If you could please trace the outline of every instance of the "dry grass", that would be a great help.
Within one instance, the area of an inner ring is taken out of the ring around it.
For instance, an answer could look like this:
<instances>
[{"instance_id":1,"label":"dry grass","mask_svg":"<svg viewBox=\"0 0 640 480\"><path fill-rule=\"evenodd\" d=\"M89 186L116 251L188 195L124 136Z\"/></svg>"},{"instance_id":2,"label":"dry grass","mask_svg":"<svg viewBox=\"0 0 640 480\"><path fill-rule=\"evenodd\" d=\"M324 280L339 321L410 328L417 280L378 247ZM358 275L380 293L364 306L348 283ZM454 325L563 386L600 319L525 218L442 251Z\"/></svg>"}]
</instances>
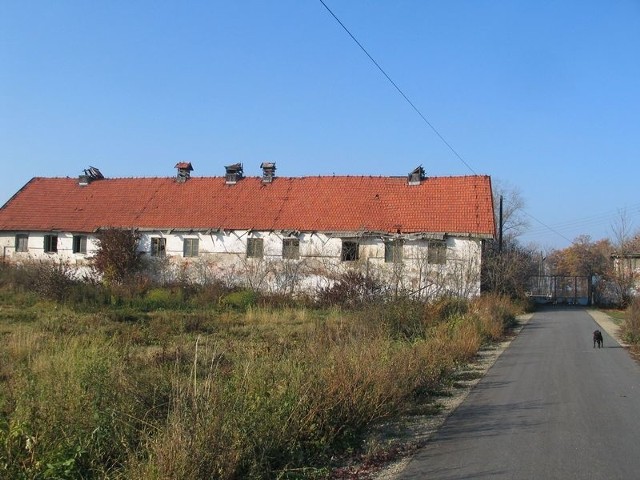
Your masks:
<instances>
[{"instance_id":1,"label":"dry grass","mask_svg":"<svg viewBox=\"0 0 640 480\"><path fill-rule=\"evenodd\" d=\"M485 340L499 338L508 322L509 303L502 299L480 299L470 304L442 304L432 311L416 304L370 306L358 311L249 307L245 310L150 311L141 316L135 310L118 316L109 311L80 314L67 309L35 304L21 308L33 318L22 322L11 317L13 305L5 296L0 308L0 329L4 333L0 351L0 478L113 478L198 479L271 478L291 476L327 476L333 457L346 450L359 448L361 436L372 426L404 411L418 397L430 394L457 367L472 358Z\"/></svg>"}]
</instances>

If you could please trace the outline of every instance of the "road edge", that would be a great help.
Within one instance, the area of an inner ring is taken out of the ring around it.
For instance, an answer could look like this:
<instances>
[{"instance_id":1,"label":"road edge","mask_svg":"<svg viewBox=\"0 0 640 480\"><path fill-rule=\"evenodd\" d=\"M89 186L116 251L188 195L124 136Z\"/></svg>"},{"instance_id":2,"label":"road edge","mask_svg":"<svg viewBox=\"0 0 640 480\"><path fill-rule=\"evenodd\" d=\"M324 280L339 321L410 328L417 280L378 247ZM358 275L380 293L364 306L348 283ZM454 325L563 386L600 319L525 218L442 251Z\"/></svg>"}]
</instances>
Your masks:
<instances>
[{"instance_id":1,"label":"road edge","mask_svg":"<svg viewBox=\"0 0 640 480\"><path fill-rule=\"evenodd\" d=\"M611 337L621 346L625 348L630 346L622 339L621 328L618 324L616 324L610 316L603 312L599 310L593 309L587 309L587 311L593 319L601 328L605 330L607 334Z\"/></svg>"},{"instance_id":2,"label":"road edge","mask_svg":"<svg viewBox=\"0 0 640 480\"><path fill-rule=\"evenodd\" d=\"M480 350L476 360L464 369L478 374L473 379L462 382L457 382L456 388L451 392L451 396L446 398L441 411L436 414L418 420L406 428L411 431L416 438L416 447L408 454L366 477L375 480L396 480L415 455L437 432L445 422L465 400L473 389L486 374L530 320L535 313L527 313L516 317L517 323L511 330L506 339L496 344L490 345Z\"/></svg>"}]
</instances>

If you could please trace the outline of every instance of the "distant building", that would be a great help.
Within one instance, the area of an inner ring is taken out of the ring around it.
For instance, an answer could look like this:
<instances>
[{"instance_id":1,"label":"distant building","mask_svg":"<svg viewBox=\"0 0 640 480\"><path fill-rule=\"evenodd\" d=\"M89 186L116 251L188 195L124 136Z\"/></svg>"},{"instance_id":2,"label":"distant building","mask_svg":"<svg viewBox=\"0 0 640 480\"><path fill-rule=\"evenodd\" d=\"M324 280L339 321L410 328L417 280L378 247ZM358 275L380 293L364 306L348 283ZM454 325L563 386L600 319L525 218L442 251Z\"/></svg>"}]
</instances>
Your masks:
<instances>
[{"instance_id":1,"label":"distant building","mask_svg":"<svg viewBox=\"0 0 640 480\"><path fill-rule=\"evenodd\" d=\"M139 248L148 257L165 263L170 269L186 271L198 282L218 277L260 289L291 292L309 291L329 284L343 272L354 268L382 279L389 287L417 295L444 293L471 296L479 294L482 241L496 237L491 182L489 176L427 177L421 166L404 177L345 176L277 177L275 163L263 163L261 176L245 177L242 164L227 165L224 177L191 177L192 165L186 162L176 164L177 176L162 178L106 178L93 166L77 178L33 178L0 209L0 241L4 262L16 262L38 259L61 260L82 267L96 250L96 237L103 228L136 229L143 237Z\"/></svg>"}]
</instances>

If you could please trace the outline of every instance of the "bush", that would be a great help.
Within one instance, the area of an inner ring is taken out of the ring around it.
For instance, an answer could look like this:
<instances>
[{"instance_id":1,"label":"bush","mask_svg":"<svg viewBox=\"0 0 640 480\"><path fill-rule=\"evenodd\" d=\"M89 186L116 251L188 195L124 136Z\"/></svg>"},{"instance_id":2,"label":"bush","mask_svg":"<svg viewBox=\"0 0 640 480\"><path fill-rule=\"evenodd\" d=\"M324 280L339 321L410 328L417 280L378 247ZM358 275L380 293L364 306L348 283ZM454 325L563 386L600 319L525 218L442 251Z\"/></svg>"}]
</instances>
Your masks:
<instances>
[{"instance_id":1,"label":"bush","mask_svg":"<svg viewBox=\"0 0 640 480\"><path fill-rule=\"evenodd\" d=\"M75 277L74 269L67 263L61 261L57 262L43 261L25 263L16 267L16 274L14 278L14 284L28 291L32 291L42 297L62 303L68 298L72 290L79 282Z\"/></svg>"},{"instance_id":2,"label":"bush","mask_svg":"<svg viewBox=\"0 0 640 480\"><path fill-rule=\"evenodd\" d=\"M222 298L221 303L222 305L243 311L250 307L254 306L258 300L258 296L256 292L251 290L241 290L239 291L233 292L226 295Z\"/></svg>"},{"instance_id":3,"label":"bush","mask_svg":"<svg viewBox=\"0 0 640 480\"><path fill-rule=\"evenodd\" d=\"M101 231L97 237L98 247L95 255L93 259L93 266L107 284L122 284L140 270L141 266L141 259L138 250L138 244L141 237L136 231L113 228L109 228Z\"/></svg>"},{"instance_id":4,"label":"bush","mask_svg":"<svg viewBox=\"0 0 640 480\"><path fill-rule=\"evenodd\" d=\"M628 308L625 320L622 326L622 333L624 338L628 343L636 345L640 344L640 298L635 297Z\"/></svg>"},{"instance_id":5,"label":"bush","mask_svg":"<svg viewBox=\"0 0 640 480\"><path fill-rule=\"evenodd\" d=\"M336 281L330 286L322 289L318 292L317 299L320 305L330 306L334 305L349 306L361 306L367 302L383 299L386 293L384 287L384 283L374 275L367 275L356 270L349 270L338 277Z\"/></svg>"}]
</instances>

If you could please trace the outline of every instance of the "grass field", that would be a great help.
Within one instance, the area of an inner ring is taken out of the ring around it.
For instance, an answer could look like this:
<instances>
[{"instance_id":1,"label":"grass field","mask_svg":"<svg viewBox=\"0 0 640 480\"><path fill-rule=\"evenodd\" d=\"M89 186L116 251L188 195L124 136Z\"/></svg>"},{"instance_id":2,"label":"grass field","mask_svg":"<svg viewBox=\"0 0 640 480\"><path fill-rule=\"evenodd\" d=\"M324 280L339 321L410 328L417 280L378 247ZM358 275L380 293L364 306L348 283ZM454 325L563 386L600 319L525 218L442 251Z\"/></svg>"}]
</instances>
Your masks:
<instances>
[{"instance_id":1,"label":"grass field","mask_svg":"<svg viewBox=\"0 0 640 480\"><path fill-rule=\"evenodd\" d=\"M500 338L517 313L515 305L501 297L482 297L473 301L447 300L427 305L404 300L378 302L352 309L293 306L259 307L236 292L241 300L209 302L188 300L174 290L151 289L134 301L90 302L86 301L57 303L32 293L4 288L0 293L0 477L13 479L54 478L164 479L239 478L330 478L336 457L358 450L369 427L400 414L416 402L429 396L457 367L471 359L483 343Z\"/></svg>"}]
</instances>

